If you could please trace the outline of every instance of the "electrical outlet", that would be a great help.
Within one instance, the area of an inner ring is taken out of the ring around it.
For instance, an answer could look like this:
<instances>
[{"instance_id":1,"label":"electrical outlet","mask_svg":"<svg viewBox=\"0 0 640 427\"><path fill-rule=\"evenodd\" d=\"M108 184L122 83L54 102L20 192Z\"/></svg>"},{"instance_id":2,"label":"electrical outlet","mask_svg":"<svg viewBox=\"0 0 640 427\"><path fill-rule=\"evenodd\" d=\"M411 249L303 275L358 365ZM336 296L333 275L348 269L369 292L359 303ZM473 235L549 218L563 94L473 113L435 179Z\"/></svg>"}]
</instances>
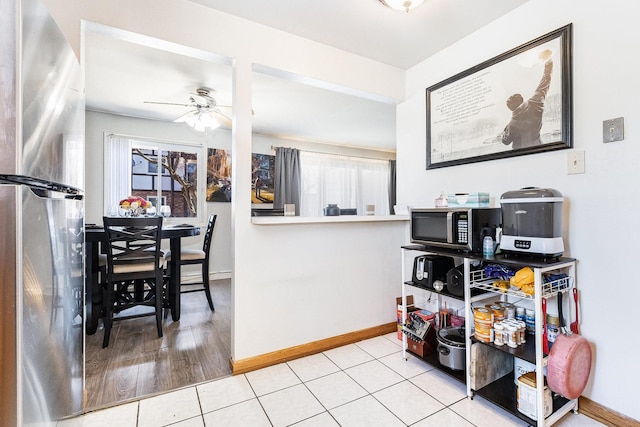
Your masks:
<instances>
[{"instance_id":1,"label":"electrical outlet","mask_svg":"<svg viewBox=\"0 0 640 427\"><path fill-rule=\"evenodd\" d=\"M584 151L580 150L571 150L567 155L567 174L581 174L585 173L585 164Z\"/></svg>"},{"instance_id":2,"label":"electrical outlet","mask_svg":"<svg viewBox=\"0 0 640 427\"><path fill-rule=\"evenodd\" d=\"M603 121L603 142L605 143L617 141L620 141L624 139L624 117L618 117L620 118L611 119Z\"/></svg>"}]
</instances>

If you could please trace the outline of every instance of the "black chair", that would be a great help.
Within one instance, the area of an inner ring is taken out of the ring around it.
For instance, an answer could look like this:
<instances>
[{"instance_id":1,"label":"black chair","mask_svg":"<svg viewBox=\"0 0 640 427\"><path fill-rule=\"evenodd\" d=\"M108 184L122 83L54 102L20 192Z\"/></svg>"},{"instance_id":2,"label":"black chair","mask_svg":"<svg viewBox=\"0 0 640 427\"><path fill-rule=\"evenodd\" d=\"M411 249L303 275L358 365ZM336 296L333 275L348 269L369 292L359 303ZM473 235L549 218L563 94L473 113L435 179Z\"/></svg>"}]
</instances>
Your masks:
<instances>
[{"instance_id":1,"label":"black chair","mask_svg":"<svg viewBox=\"0 0 640 427\"><path fill-rule=\"evenodd\" d=\"M164 276L164 260L160 249L162 222L163 217L118 218L103 217L104 227L107 234L107 261L104 303L105 310L103 348L108 346L112 324L116 313L138 306L147 306L154 307L158 336L162 337L162 319ZM141 314L118 318L121 319L139 317Z\"/></svg>"},{"instance_id":2,"label":"black chair","mask_svg":"<svg viewBox=\"0 0 640 427\"><path fill-rule=\"evenodd\" d=\"M188 283L184 285L203 285L202 288L190 289L182 290L182 283L180 283L181 289L181 293L187 293L204 291L211 311L215 311L210 291L209 280L209 266L210 252L212 237L217 215L211 215L208 220L207 229L204 237L203 250L191 249L182 249L180 257L180 265L188 265L201 264L201 282ZM171 259L171 251L168 251L164 257L168 263Z\"/></svg>"}]
</instances>

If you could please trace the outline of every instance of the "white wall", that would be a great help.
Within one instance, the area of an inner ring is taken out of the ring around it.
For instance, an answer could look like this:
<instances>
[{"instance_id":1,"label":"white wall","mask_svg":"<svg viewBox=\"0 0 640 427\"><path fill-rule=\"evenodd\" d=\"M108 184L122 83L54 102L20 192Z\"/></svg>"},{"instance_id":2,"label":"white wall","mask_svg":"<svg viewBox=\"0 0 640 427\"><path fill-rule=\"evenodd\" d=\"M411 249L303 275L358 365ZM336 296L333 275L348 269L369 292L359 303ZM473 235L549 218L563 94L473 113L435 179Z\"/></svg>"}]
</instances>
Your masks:
<instances>
[{"instance_id":1,"label":"white wall","mask_svg":"<svg viewBox=\"0 0 640 427\"><path fill-rule=\"evenodd\" d=\"M280 147L297 148L295 149L304 150L332 154L338 154L348 156L365 157L375 159L381 159L386 160L395 159L395 151L367 149L336 145L338 144L327 144L295 139L284 139L272 136L254 134L252 137L252 149L254 153L267 154L273 154L276 152L271 148Z\"/></svg>"},{"instance_id":2,"label":"white wall","mask_svg":"<svg viewBox=\"0 0 640 427\"><path fill-rule=\"evenodd\" d=\"M104 192L104 135L111 133L170 141L183 141L203 143L209 148L216 148L228 150L231 148L231 136L228 130L218 129L207 135L197 132L182 123L170 123L88 111L85 116L86 142L86 190L85 219L87 223L102 224ZM210 271L214 278L229 277L232 269L231 234L231 203L210 202L206 204L207 211L205 218L212 214L217 215L211 250ZM203 235L184 239L182 243L185 248L202 248ZM183 268L183 275L199 274L199 268L188 266Z\"/></svg>"},{"instance_id":3,"label":"white wall","mask_svg":"<svg viewBox=\"0 0 640 427\"><path fill-rule=\"evenodd\" d=\"M431 206L442 189L446 192L488 191L496 201L503 192L527 186L549 187L560 190L565 197L565 255L578 258L577 285L580 291L583 335L592 343L594 362L590 380L584 395L609 408L640 420L640 408L637 404L637 360L639 347L636 342L637 308L640 292L633 270L640 222L637 212L640 206L637 190L640 150L638 130L640 107L637 102L640 86L637 76L640 6L635 2L612 0L605 5L599 2L576 2L569 0L531 0L523 6L409 70L407 74L406 102L399 106L397 119L398 203L418 206ZM574 50L573 63L574 150L585 151L586 174L566 175L567 150L425 171L425 88L568 23L573 23ZM625 116L625 141L602 144L602 120Z\"/></svg>"},{"instance_id":4,"label":"white wall","mask_svg":"<svg viewBox=\"0 0 640 427\"><path fill-rule=\"evenodd\" d=\"M81 19L131 31L222 55L234 59L234 128L232 134L233 172L233 200L231 208L233 290L232 357L237 360L361 329L395 321L395 296L399 295L400 245L406 242L406 224L401 222L384 223L266 226L252 225L250 216L251 164L251 79L253 63L394 99L401 99L404 92L404 71L200 6L184 0L96 0L90 1L48 0L47 4L77 52L81 52Z\"/></svg>"}]
</instances>

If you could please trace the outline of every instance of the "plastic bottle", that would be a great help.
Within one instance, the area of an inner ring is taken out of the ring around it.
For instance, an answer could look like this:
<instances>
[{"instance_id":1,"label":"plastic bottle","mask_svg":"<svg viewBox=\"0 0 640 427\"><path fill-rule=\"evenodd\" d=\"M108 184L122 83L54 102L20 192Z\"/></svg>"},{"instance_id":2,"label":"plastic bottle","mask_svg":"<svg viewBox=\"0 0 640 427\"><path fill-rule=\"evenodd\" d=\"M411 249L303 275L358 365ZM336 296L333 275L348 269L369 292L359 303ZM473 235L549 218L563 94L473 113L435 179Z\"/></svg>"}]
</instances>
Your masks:
<instances>
[{"instance_id":1,"label":"plastic bottle","mask_svg":"<svg viewBox=\"0 0 640 427\"><path fill-rule=\"evenodd\" d=\"M483 256L486 257L490 257L494 255L494 244L493 240L491 236L485 236L483 240Z\"/></svg>"}]
</instances>

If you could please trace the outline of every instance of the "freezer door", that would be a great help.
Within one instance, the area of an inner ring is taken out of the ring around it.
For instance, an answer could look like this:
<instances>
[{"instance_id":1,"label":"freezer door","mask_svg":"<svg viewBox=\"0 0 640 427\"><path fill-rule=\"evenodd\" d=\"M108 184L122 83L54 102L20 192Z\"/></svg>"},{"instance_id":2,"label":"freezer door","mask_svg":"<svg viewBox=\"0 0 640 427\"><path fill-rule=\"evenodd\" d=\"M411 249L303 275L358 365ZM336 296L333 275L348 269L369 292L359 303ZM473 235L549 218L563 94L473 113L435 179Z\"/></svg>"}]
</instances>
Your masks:
<instances>
[{"instance_id":1,"label":"freezer door","mask_svg":"<svg viewBox=\"0 0 640 427\"><path fill-rule=\"evenodd\" d=\"M83 308L84 304L83 201L75 199L39 197L29 187L21 186L22 208L22 250L21 254L22 276L21 342L22 382L22 420L24 425L39 425L44 422L56 420L78 413L82 410L83 382Z\"/></svg>"},{"instance_id":2,"label":"freezer door","mask_svg":"<svg viewBox=\"0 0 640 427\"><path fill-rule=\"evenodd\" d=\"M40 0L22 0L23 23L22 28L22 71L20 88L22 93L22 154L21 169L14 172L24 175L64 184L84 190L84 95L82 73L77 59L69 44Z\"/></svg>"}]
</instances>

